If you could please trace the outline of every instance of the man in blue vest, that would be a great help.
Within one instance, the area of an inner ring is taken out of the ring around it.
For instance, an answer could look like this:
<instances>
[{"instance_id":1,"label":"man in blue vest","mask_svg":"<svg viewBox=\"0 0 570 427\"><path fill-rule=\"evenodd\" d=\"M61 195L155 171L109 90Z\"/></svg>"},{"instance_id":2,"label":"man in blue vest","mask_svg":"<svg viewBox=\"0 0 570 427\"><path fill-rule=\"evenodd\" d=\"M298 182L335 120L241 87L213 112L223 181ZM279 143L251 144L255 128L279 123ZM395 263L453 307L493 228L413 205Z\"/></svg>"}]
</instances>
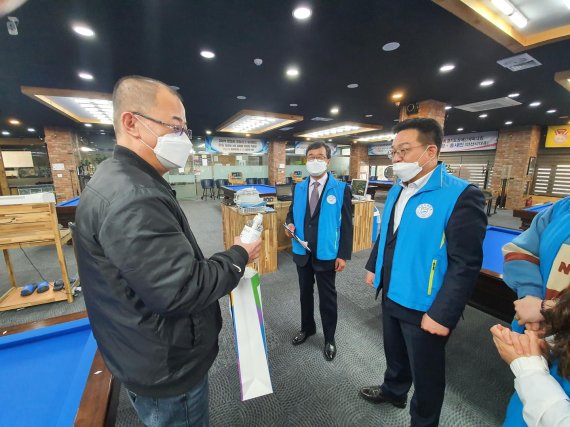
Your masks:
<instances>
[{"instance_id":1,"label":"man in blue vest","mask_svg":"<svg viewBox=\"0 0 570 427\"><path fill-rule=\"evenodd\" d=\"M482 243L486 232L487 218L484 212L485 198L478 188L447 173L444 163L437 163L443 136L442 127L433 119L419 118L404 121L394 127L395 136L389 156L393 163L394 173L399 179L389 192L383 211L380 235L366 265L367 273L366 282L377 289L377 296L382 288L382 314L384 349L387 363L383 384L361 388L360 395L365 399L374 403L387 402L398 408L405 408L409 389L413 382L415 390L410 406L411 426L438 426L445 389L445 346L451 332L456 325L473 290L482 262Z\"/></svg>"},{"instance_id":2,"label":"man in blue vest","mask_svg":"<svg viewBox=\"0 0 570 427\"><path fill-rule=\"evenodd\" d=\"M301 329L292 340L293 345L302 344L310 336L316 334L313 294L315 277L319 294L321 320L325 339L324 356L327 361L332 361L336 354L335 332L337 321L337 298L335 286L336 273L344 270L347 261L351 258L353 237L352 222L351 193L346 183L338 181L327 170L331 156L331 148L322 142L317 142L309 145L306 152L308 172L311 176L294 187L293 199L286 221L290 230L295 232L299 239L308 243L309 252L293 238L293 259L297 266L300 289L301 317Z\"/></svg>"}]
</instances>

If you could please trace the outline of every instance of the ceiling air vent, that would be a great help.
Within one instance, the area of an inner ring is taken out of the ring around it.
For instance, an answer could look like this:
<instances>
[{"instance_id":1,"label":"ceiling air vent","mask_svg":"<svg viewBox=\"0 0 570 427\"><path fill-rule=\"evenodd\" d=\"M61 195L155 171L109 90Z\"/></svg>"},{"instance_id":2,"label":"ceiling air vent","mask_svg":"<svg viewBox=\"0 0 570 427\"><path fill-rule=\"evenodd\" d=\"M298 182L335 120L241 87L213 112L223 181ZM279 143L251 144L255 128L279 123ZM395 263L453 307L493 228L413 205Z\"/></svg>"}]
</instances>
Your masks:
<instances>
[{"instance_id":1,"label":"ceiling air vent","mask_svg":"<svg viewBox=\"0 0 570 427\"><path fill-rule=\"evenodd\" d=\"M310 120L315 121L321 121L325 122L334 120L332 118L324 117L315 117Z\"/></svg>"},{"instance_id":2,"label":"ceiling air vent","mask_svg":"<svg viewBox=\"0 0 570 427\"><path fill-rule=\"evenodd\" d=\"M526 53L524 54L517 55L497 61L498 64L514 72L519 71L530 68L536 67L542 65L541 63L531 56Z\"/></svg>"},{"instance_id":3,"label":"ceiling air vent","mask_svg":"<svg viewBox=\"0 0 570 427\"><path fill-rule=\"evenodd\" d=\"M503 97L469 104L460 105L453 108L455 108L470 112L478 112L496 109L501 108L511 107L521 105L521 103L511 98L507 97Z\"/></svg>"}]
</instances>

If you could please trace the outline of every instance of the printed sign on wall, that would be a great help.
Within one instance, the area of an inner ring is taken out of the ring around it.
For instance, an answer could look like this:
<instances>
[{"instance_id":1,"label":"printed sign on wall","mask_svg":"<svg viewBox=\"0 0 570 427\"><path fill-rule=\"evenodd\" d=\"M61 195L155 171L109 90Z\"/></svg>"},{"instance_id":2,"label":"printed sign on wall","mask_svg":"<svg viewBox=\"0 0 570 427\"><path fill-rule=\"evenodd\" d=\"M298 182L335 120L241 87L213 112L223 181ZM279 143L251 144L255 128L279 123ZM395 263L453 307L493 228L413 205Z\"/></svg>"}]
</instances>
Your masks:
<instances>
[{"instance_id":1,"label":"printed sign on wall","mask_svg":"<svg viewBox=\"0 0 570 427\"><path fill-rule=\"evenodd\" d=\"M559 126L552 126L548 127L548 129L545 146L548 148L570 147L570 123L569 125Z\"/></svg>"},{"instance_id":2,"label":"printed sign on wall","mask_svg":"<svg viewBox=\"0 0 570 427\"><path fill-rule=\"evenodd\" d=\"M207 153L217 154L221 153L234 154L266 154L268 151L268 144L266 140L262 139L257 139L229 137L220 137L217 136L213 137L207 137L205 141L205 149Z\"/></svg>"},{"instance_id":3,"label":"printed sign on wall","mask_svg":"<svg viewBox=\"0 0 570 427\"><path fill-rule=\"evenodd\" d=\"M497 150L498 131L491 131L489 132L483 132L466 134L450 135L444 136L442 146L441 152L475 151L486 150Z\"/></svg>"},{"instance_id":4,"label":"printed sign on wall","mask_svg":"<svg viewBox=\"0 0 570 427\"><path fill-rule=\"evenodd\" d=\"M307 148L311 143L316 142L323 142L325 141L310 141L306 142L295 142L295 155L301 155L305 156ZM335 143L331 143L325 142L325 144L330 147L331 151L331 156L336 156L337 154L337 146Z\"/></svg>"}]
</instances>

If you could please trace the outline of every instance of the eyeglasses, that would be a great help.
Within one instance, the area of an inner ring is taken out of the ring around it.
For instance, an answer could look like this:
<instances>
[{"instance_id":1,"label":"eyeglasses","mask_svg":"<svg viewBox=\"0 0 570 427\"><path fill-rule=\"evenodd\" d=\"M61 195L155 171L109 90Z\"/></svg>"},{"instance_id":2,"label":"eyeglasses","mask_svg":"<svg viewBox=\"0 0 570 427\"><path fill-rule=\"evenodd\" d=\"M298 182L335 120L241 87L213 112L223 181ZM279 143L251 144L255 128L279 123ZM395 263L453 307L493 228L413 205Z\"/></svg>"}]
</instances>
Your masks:
<instances>
[{"instance_id":1,"label":"eyeglasses","mask_svg":"<svg viewBox=\"0 0 570 427\"><path fill-rule=\"evenodd\" d=\"M325 156L307 156L307 161L311 161L315 160L326 161L327 157Z\"/></svg>"},{"instance_id":2,"label":"eyeglasses","mask_svg":"<svg viewBox=\"0 0 570 427\"><path fill-rule=\"evenodd\" d=\"M420 147L424 145L419 144L421 145L409 146L400 149L388 151L387 156L389 159L393 159L397 154L400 158L404 158L407 154L409 152L414 148Z\"/></svg>"},{"instance_id":3,"label":"eyeglasses","mask_svg":"<svg viewBox=\"0 0 570 427\"><path fill-rule=\"evenodd\" d=\"M140 113L136 112L132 112L133 115L136 115L166 127L172 130L177 136L181 136L185 133L191 141L192 137L192 131L186 127L175 125L169 124Z\"/></svg>"}]
</instances>

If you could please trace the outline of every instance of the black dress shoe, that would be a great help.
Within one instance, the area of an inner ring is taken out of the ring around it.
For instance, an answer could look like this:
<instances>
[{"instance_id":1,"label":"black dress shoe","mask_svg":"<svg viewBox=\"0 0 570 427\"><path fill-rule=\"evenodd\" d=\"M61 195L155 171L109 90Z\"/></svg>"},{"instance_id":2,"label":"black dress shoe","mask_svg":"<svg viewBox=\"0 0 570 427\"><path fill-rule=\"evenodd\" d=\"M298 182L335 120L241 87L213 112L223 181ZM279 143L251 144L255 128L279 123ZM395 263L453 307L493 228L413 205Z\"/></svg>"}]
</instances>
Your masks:
<instances>
[{"instance_id":1,"label":"black dress shoe","mask_svg":"<svg viewBox=\"0 0 570 427\"><path fill-rule=\"evenodd\" d=\"M387 402L398 408L405 408L407 403L407 398L405 397L402 399L396 399L383 393L381 386L362 387L359 393L360 396L366 400L377 404Z\"/></svg>"},{"instance_id":2,"label":"black dress shoe","mask_svg":"<svg viewBox=\"0 0 570 427\"><path fill-rule=\"evenodd\" d=\"M324 356L327 361L331 361L335 358L337 350L336 345L334 341L330 342L326 342L325 344L324 351Z\"/></svg>"},{"instance_id":3,"label":"black dress shoe","mask_svg":"<svg viewBox=\"0 0 570 427\"><path fill-rule=\"evenodd\" d=\"M292 341L293 346L294 345L298 345L301 344L305 342L307 338L315 334L315 332L309 333L308 333L304 331L299 331L294 337Z\"/></svg>"}]
</instances>

